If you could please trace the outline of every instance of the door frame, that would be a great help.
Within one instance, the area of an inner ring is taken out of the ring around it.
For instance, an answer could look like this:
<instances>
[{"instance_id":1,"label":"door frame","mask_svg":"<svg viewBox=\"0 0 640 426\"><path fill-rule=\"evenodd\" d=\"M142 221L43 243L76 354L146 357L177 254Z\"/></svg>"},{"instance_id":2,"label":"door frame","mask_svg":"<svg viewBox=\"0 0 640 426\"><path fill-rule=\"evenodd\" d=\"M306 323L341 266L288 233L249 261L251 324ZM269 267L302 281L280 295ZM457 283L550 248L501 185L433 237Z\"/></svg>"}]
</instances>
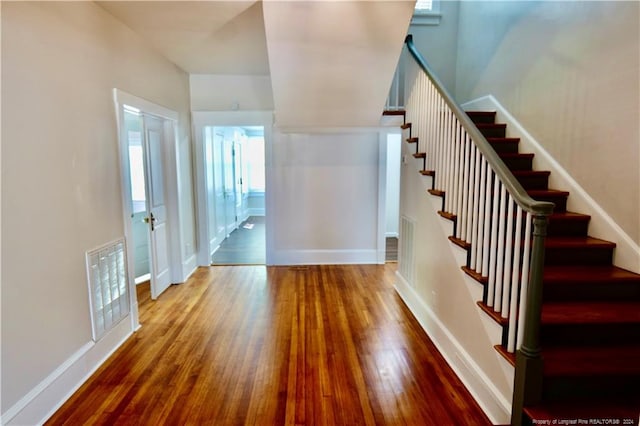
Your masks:
<instances>
[{"instance_id":1,"label":"door frame","mask_svg":"<svg viewBox=\"0 0 640 426\"><path fill-rule=\"evenodd\" d=\"M197 245L197 257L199 266L211 266L211 260L209 249L209 232L208 219L209 211L206 201L206 187L204 167L205 162L204 157L203 131L205 127L227 127L260 126L264 127L265 151L265 219L266 265L272 264L271 258L274 244L274 237L271 232L272 226L272 220L270 212L271 162L273 118L273 111L192 111L192 122L194 145L195 180L197 209L196 214L198 244Z\"/></svg>"},{"instance_id":2,"label":"door frame","mask_svg":"<svg viewBox=\"0 0 640 426\"><path fill-rule=\"evenodd\" d=\"M183 237L179 225L177 169L177 157L176 153L178 113L167 108L118 89L114 87L113 92L119 148L122 206L125 240L128 246L133 239L131 220L132 213L128 145L128 139L125 133L124 120L124 104L134 108L145 114L154 116L163 119L165 191L167 210L167 220L169 227L169 258L171 279L173 283L181 282L182 269L181 250ZM135 283L133 250L127 249L127 271L129 286L132 329L137 330L140 326Z\"/></svg>"}]
</instances>

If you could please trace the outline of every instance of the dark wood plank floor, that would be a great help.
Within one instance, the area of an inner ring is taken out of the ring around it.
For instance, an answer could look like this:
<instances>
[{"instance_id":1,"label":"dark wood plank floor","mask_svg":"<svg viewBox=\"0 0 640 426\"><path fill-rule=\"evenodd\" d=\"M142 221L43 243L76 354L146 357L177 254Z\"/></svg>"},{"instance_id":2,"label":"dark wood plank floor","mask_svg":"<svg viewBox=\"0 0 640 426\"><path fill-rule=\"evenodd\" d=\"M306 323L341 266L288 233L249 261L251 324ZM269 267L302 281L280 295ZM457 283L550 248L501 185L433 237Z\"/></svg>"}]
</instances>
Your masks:
<instances>
[{"instance_id":1,"label":"dark wood plank floor","mask_svg":"<svg viewBox=\"0 0 640 426\"><path fill-rule=\"evenodd\" d=\"M139 308L142 326L50 420L49 425L121 424L168 425L486 425L490 423L393 290L395 264L381 265L345 266L273 267L256 266L200 268L187 283L169 288L156 302L148 300Z\"/></svg>"},{"instance_id":2,"label":"dark wood plank floor","mask_svg":"<svg viewBox=\"0 0 640 426\"><path fill-rule=\"evenodd\" d=\"M245 221L224 240L218 249L212 256L212 265L264 265L266 261L265 220L265 216L252 216ZM254 226L248 228L244 226L249 224Z\"/></svg>"}]
</instances>

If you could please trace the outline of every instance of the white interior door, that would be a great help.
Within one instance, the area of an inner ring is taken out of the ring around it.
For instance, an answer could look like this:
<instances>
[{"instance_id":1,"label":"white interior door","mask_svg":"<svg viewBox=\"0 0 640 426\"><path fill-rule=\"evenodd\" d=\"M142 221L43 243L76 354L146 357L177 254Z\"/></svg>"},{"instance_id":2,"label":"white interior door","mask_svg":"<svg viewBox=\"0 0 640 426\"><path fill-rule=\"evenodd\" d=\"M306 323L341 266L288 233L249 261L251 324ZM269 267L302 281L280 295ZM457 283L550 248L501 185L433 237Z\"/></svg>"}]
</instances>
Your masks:
<instances>
[{"instance_id":1,"label":"white interior door","mask_svg":"<svg viewBox=\"0 0 640 426\"><path fill-rule=\"evenodd\" d=\"M242 146L239 142L234 142L234 166L233 170L234 174L234 188L236 220L236 227L239 226L243 219L243 187Z\"/></svg>"},{"instance_id":2,"label":"white interior door","mask_svg":"<svg viewBox=\"0 0 640 426\"><path fill-rule=\"evenodd\" d=\"M226 228L225 195L223 153L223 145L224 137L223 133L214 128L213 145L213 161L215 204L215 231L217 240L220 244L227 236Z\"/></svg>"},{"instance_id":3,"label":"white interior door","mask_svg":"<svg viewBox=\"0 0 640 426\"><path fill-rule=\"evenodd\" d=\"M225 216L226 234L228 235L236 229L236 223L237 219L236 206L235 180L234 165L234 141L225 138L223 145L223 161L225 210Z\"/></svg>"},{"instance_id":4,"label":"white interior door","mask_svg":"<svg viewBox=\"0 0 640 426\"><path fill-rule=\"evenodd\" d=\"M149 215L146 220L150 228L150 241L152 261L151 266L151 298L156 299L171 283L167 221L167 210L165 198L164 165L163 146L164 148L163 125L162 120L145 114L144 119L145 136L144 140L145 148L145 167L147 202Z\"/></svg>"}]
</instances>

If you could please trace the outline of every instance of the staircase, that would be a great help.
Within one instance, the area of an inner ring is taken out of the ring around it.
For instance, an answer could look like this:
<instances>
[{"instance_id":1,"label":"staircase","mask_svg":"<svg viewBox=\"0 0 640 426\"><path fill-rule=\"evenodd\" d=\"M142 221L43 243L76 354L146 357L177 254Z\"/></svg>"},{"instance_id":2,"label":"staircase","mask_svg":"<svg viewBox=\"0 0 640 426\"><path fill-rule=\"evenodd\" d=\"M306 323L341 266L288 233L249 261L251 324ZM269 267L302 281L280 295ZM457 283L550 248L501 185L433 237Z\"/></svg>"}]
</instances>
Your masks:
<instances>
[{"instance_id":1,"label":"staircase","mask_svg":"<svg viewBox=\"0 0 640 426\"><path fill-rule=\"evenodd\" d=\"M542 376L542 395L539 403L524 406L524 424L538 424L542 420L602 420L606 423L587 423L583 424L624 424L622 419L630 419L629 424L637 424L640 413L640 275L612 265L614 243L588 236L590 216L566 210L569 192L548 188L550 172L532 169L534 154L519 152L519 138L506 138L506 124L495 123L495 112L474 111L467 114L530 196L536 200L554 202L555 208L549 220L544 248L545 258L543 273L543 299L540 331L543 365ZM470 254L462 269L484 287L485 300L477 302L480 308L503 327L502 342L494 348L515 367L515 354L507 349L510 322L486 303L488 278L470 266ZM419 138L412 134L412 123L404 123L401 128L409 131L405 141L416 146L414 157L423 160L421 174L434 177L439 171L426 169L426 158L429 153L419 151ZM449 240L471 252L471 244L456 238L457 215L446 213L445 204L446 193L433 187L429 193L443 198L443 210L438 214L454 222L454 235ZM615 419L621 423L607 423L606 419Z\"/></svg>"}]
</instances>

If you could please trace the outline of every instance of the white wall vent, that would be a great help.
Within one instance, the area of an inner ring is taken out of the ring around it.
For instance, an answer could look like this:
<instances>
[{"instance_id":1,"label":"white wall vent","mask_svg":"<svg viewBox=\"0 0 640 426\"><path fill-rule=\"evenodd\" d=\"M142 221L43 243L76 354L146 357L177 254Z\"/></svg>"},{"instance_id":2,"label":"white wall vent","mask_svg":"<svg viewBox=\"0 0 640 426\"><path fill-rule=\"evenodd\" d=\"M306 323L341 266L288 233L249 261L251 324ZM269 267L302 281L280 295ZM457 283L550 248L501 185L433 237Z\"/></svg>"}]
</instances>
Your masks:
<instances>
[{"instance_id":1,"label":"white wall vent","mask_svg":"<svg viewBox=\"0 0 640 426\"><path fill-rule=\"evenodd\" d=\"M414 270L415 272L414 264L415 260L414 253L414 222L405 216L400 216L400 233L398 258L399 266L399 272L404 279L412 286L414 285Z\"/></svg>"},{"instance_id":2,"label":"white wall vent","mask_svg":"<svg viewBox=\"0 0 640 426\"><path fill-rule=\"evenodd\" d=\"M129 301L128 278L126 264L125 244L124 239L119 239L105 245L87 252L86 256L92 326L93 341L97 341L108 331L129 314Z\"/></svg>"}]
</instances>

